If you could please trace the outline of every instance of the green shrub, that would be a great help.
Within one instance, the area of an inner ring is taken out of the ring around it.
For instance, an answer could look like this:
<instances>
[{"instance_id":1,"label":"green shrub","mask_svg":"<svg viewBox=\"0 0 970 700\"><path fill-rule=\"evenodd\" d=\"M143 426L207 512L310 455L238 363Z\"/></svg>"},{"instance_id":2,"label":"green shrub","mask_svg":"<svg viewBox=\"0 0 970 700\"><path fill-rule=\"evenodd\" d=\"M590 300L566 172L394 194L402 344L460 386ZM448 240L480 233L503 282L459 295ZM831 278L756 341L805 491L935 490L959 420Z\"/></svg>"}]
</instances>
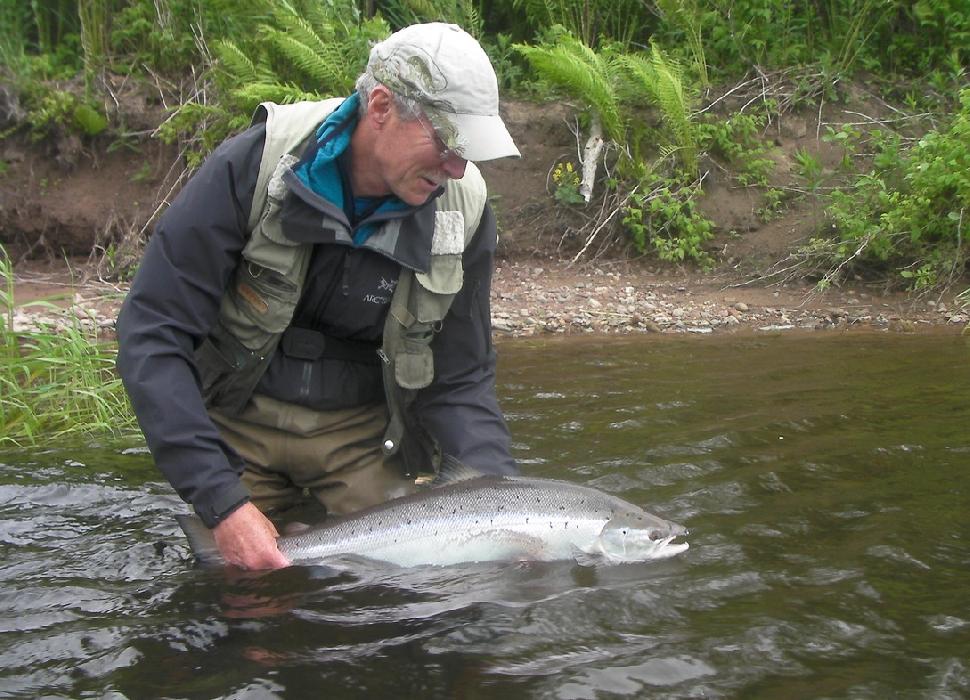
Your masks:
<instances>
[{"instance_id":1,"label":"green shrub","mask_svg":"<svg viewBox=\"0 0 970 700\"><path fill-rule=\"evenodd\" d=\"M183 103L158 132L165 141L188 140L192 145L188 153L189 165L195 165L216 145L231 133L246 127L256 106L265 101L283 103L346 95L352 91L355 79L365 67L371 43L385 37L390 30L381 17L363 19L353 0L330 0L323 4L307 0L279 1L270 16L251 27L247 36L234 40L228 38L213 40L211 47L216 59L212 76L217 99L213 101Z\"/></svg>"},{"instance_id":2,"label":"green shrub","mask_svg":"<svg viewBox=\"0 0 970 700\"><path fill-rule=\"evenodd\" d=\"M765 122L765 116L744 113L734 113L726 119L710 118L697 124L696 129L701 149L713 157L726 163L734 169L738 183L743 186L768 187L768 178L775 166L775 162L767 156L768 146L762 135Z\"/></svg>"},{"instance_id":3,"label":"green shrub","mask_svg":"<svg viewBox=\"0 0 970 700\"><path fill-rule=\"evenodd\" d=\"M165 76L180 79L198 69L204 58L200 45L220 39L248 38L259 22L267 18L273 3L268 0L130 0L113 18L111 36L112 51L125 59L117 62L116 68L129 64L138 68L144 65Z\"/></svg>"},{"instance_id":4,"label":"green shrub","mask_svg":"<svg viewBox=\"0 0 970 700\"><path fill-rule=\"evenodd\" d=\"M703 245L713 237L713 224L696 210L696 200L700 193L699 183L685 184L676 179L647 174L641 181L640 186L631 195L623 214L622 222L638 252L645 253L651 250L662 260L669 262L693 261L706 267L714 262Z\"/></svg>"},{"instance_id":5,"label":"green shrub","mask_svg":"<svg viewBox=\"0 0 970 700\"><path fill-rule=\"evenodd\" d=\"M970 88L961 92L961 107L946 127L928 133L909 149L901 149L899 138L883 137L878 140L873 170L857 179L851 189L835 191L828 211L838 236L836 263L856 256L860 261L895 270L915 288L926 288L944 283L963 269L967 258L963 239L970 219Z\"/></svg>"},{"instance_id":6,"label":"green shrub","mask_svg":"<svg viewBox=\"0 0 970 700\"><path fill-rule=\"evenodd\" d=\"M89 137L96 136L108 129L108 122L99 105L72 92L52 87L44 83L33 83L23 97L26 114L22 126L28 126L32 140L39 141L59 132L73 133Z\"/></svg>"}]
</instances>

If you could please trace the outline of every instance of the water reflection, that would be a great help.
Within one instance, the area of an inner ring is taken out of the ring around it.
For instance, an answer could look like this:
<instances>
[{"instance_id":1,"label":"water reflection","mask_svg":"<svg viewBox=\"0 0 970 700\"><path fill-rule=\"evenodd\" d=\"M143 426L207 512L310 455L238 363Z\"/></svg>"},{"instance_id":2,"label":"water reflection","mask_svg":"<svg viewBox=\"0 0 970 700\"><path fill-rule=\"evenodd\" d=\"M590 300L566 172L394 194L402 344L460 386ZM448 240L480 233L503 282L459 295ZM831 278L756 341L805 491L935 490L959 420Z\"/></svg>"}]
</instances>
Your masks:
<instances>
[{"instance_id":1,"label":"water reflection","mask_svg":"<svg viewBox=\"0 0 970 700\"><path fill-rule=\"evenodd\" d=\"M245 577L195 567L171 515L185 508L156 474L147 455L130 444L0 452L0 697L408 697L757 697L956 698L970 695L970 613L964 595L970 564L967 468L970 464L970 367L967 342L959 337L821 336L805 337L528 341L502 345L499 390L527 473L588 483L690 527L692 548L671 561L588 568L571 563L507 564L400 570L358 560Z\"/></svg>"}]
</instances>

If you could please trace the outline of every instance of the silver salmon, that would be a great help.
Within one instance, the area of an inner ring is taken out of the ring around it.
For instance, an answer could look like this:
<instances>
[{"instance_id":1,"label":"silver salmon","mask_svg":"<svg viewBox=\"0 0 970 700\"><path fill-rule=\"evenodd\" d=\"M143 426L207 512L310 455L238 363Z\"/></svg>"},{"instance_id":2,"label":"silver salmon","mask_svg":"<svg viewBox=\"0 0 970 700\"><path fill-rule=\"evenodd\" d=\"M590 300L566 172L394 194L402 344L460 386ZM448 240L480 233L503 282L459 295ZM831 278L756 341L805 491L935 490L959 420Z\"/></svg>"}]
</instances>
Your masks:
<instances>
[{"instance_id":1,"label":"silver salmon","mask_svg":"<svg viewBox=\"0 0 970 700\"><path fill-rule=\"evenodd\" d=\"M442 469L433 487L347 516L328 520L297 534L278 538L279 550L295 564L312 564L343 555L356 555L404 567L512 560L564 560L628 562L667 558L687 550L689 543L677 540L689 534L684 527L646 512L639 507L596 489L556 480L536 478L488 476L449 461ZM177 516L197 558L204 563L222 563L211 534L196 516Z\"/></svg>"}]
</instances>

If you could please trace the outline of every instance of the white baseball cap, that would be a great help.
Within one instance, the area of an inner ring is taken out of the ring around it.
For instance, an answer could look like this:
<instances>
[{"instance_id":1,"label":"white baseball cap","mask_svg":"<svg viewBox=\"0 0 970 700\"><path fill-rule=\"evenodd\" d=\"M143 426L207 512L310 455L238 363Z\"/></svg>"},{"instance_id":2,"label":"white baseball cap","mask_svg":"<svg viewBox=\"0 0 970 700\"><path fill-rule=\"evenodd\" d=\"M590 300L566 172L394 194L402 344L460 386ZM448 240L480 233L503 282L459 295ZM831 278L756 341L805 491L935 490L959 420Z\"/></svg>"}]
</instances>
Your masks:
<instances>
[{"instance_id":1,"label":"white baseball cap","mask_svg":"<svg viewBox=\"0 0 970 700\"><path fill-rule=\"evenodd\" d=\"M497 80L489 59L477 41L457 25L441 23L414 24L398 31L372 48L366 70L393 92L418 101L440 137L448 147L468 161L485 161L520 154L499 114L499 102Z\"/></svg>"}]
</instances>

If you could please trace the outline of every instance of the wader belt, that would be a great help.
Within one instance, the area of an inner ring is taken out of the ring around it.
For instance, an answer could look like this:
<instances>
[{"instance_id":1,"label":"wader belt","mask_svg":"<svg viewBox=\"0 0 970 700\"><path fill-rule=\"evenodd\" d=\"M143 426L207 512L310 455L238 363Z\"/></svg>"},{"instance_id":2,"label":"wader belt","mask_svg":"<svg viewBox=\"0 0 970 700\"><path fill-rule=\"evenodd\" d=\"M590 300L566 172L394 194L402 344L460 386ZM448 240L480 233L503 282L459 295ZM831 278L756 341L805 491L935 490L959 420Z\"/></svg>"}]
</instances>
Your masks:
<instances>
[{"instance_id":1,"label":"wader belt","mask_svg":"<svg viewBox=\"0 0 970 700\"><path fill-rule=\"evenodd\" d=\"M290 326L283 334L281 340L281 349L287 356L292 358L313 361L321 359L330 359L375 366L381 363L377 352L380 346L379 342L356 341L331 337L315 330Z\"/></svg>"}]
</instances>

